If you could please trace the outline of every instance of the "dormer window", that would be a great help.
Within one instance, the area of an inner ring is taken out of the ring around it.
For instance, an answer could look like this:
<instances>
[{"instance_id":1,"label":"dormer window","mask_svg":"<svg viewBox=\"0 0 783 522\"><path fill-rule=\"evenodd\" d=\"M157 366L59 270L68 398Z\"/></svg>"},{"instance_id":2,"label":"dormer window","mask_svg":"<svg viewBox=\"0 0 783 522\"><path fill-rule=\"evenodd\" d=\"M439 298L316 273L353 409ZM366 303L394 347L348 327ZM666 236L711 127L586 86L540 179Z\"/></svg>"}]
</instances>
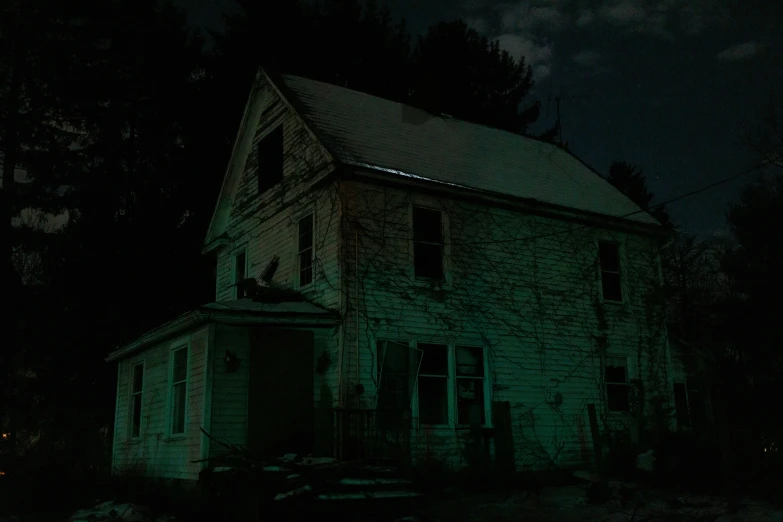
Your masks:
<instances>
[{"instance_id":1,"label":"dormer window","mask_svg":"<svg viewBox=\"0 0 783 522\"><path fill-rule=\"evenodd\" d=\"M283 125L279 124L274 129L270 131L259 141L257 149L258 165L257 171L258 183L258 193L262 194L284 179L283 178Z\"/></svg>"}]
</instances>

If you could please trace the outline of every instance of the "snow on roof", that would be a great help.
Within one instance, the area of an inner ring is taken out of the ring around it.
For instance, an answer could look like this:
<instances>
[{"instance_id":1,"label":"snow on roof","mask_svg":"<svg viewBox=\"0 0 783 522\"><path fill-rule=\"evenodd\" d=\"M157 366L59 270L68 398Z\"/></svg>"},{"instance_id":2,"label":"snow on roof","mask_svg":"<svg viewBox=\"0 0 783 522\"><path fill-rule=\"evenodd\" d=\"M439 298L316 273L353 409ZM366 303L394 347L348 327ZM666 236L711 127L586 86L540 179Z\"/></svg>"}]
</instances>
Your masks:
<instances>
[{"instance_id":1,"label":"snow on roof","mask_svg":"<svg viewBox=\"0 0 783 522\"><path fill-rule=\"evenodd\" d=\"M208 312L212 311L248 313L266 315L329 315L334 313L305 301L291 301L275 303L256 302L248 298L243 299L214 302L202 306L201 310Z\"/></svg>"},{"instance_id":2,"label":"snow on roof","mask_svg":"<svg viewBox=\"0 0 783 522\"><path fill-rule=\"evenodd\" d=\"M554 145L505 131L448 117L431 115L406 105L345 88L290 75L281 75L281 79L286 89L295 96L300 113L327 147L342 163L360 166L371 166L388 172L517 197L615 217L623 217L640 223L659 224L655 219L571 154Z\"/></svg>"}]
</instances>

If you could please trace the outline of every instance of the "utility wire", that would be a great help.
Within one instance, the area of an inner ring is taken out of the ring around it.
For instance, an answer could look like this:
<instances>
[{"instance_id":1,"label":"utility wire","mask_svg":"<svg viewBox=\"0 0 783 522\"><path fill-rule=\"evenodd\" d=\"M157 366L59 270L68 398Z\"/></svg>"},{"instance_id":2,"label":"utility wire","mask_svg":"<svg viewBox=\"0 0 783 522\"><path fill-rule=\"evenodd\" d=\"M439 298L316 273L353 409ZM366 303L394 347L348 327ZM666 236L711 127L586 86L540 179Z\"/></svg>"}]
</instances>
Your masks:
<instances>
[{"instance_id":1,"label":"utility wire","mask_svg":"<svg viewBox=\"0 0 783 522\"><path fill-rule=\"evenodd\" d=\"M646 209L641 209L625 214L617 216L608 216L610 217L622 219L650 211L656 208L673 203L700 193L715 187L732 181L751 173L759 171L768 165L768 163L762 163L753 166L727 177L654 205L652 205ZM483 245L532 241L562 234L572 233L589 228L596 228L595 225L580 225L576 227L549 233L499 240L494 240L470 242L444 242L444 245L455 245L460 246ZM384 236L384 239L391 239L410 240L410 237L394 236Z\"/></svg>"}]
</instances>

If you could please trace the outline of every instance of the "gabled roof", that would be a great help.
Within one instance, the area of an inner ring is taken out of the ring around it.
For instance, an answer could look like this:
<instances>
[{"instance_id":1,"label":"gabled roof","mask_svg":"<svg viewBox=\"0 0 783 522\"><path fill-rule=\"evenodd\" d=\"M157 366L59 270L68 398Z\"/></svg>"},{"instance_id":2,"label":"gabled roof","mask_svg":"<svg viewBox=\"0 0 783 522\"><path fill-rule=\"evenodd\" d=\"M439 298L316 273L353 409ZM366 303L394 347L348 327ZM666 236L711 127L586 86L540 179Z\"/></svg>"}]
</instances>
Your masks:
<instances>
[{"instance_id":1,"label":"gabled roof","mask_svg":"<svg viewBox=\"0 0 783 522\"><path fill-rule=\"evenodd\" d=\"M269 75L261 70L256 77L239 129L221 191L205 242L205 250L218 243L227 225L231 202L247 158L261 113L260 84L268 82L305 128L320 144L328 159L344 164L375 169L390 174L439 182L454 186L507 196L653 225L660 225L656 220L573 155L554 145L513 133L444 116L433 115L407 105L345 88L291 75Z\"/></svg>"},{"instance_id":2,"label":"gabled roof","mask_svg":"<svg viewBox=\"0 0 783 522\"><path fill-rule=\"evenodd\" d=\"M656 220L573 155L554 145L509 132L444 116L434 116L406 105L345 88L290 75L280 75L286 91L294 95L297 108L327 149L342 163L379 168L385 171L531 200L614 217L623 217L640 223L659 224Z\"/></svg>"}]
</instances>

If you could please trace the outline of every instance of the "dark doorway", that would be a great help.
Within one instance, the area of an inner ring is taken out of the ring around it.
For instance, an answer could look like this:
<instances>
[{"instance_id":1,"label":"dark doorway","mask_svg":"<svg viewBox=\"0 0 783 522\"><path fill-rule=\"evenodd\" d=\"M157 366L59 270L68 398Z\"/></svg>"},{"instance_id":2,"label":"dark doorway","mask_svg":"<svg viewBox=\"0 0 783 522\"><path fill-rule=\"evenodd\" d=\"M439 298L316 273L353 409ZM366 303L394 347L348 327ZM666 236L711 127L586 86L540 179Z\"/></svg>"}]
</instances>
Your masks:
<instances>
[{"instance_id":1,"label":"dark doorway","mask_svg":"<svg viewBox=\"0 0 783 522\"><path fill-rule=\"evenodd\" d=\"M286 453L308 454L313 451L314 428L313 347L313 335L312 331L269 329L251 329L249 392L248 403L248 447L253 453L267 457L279 457Z\"/></svg>"}]
</instances>

